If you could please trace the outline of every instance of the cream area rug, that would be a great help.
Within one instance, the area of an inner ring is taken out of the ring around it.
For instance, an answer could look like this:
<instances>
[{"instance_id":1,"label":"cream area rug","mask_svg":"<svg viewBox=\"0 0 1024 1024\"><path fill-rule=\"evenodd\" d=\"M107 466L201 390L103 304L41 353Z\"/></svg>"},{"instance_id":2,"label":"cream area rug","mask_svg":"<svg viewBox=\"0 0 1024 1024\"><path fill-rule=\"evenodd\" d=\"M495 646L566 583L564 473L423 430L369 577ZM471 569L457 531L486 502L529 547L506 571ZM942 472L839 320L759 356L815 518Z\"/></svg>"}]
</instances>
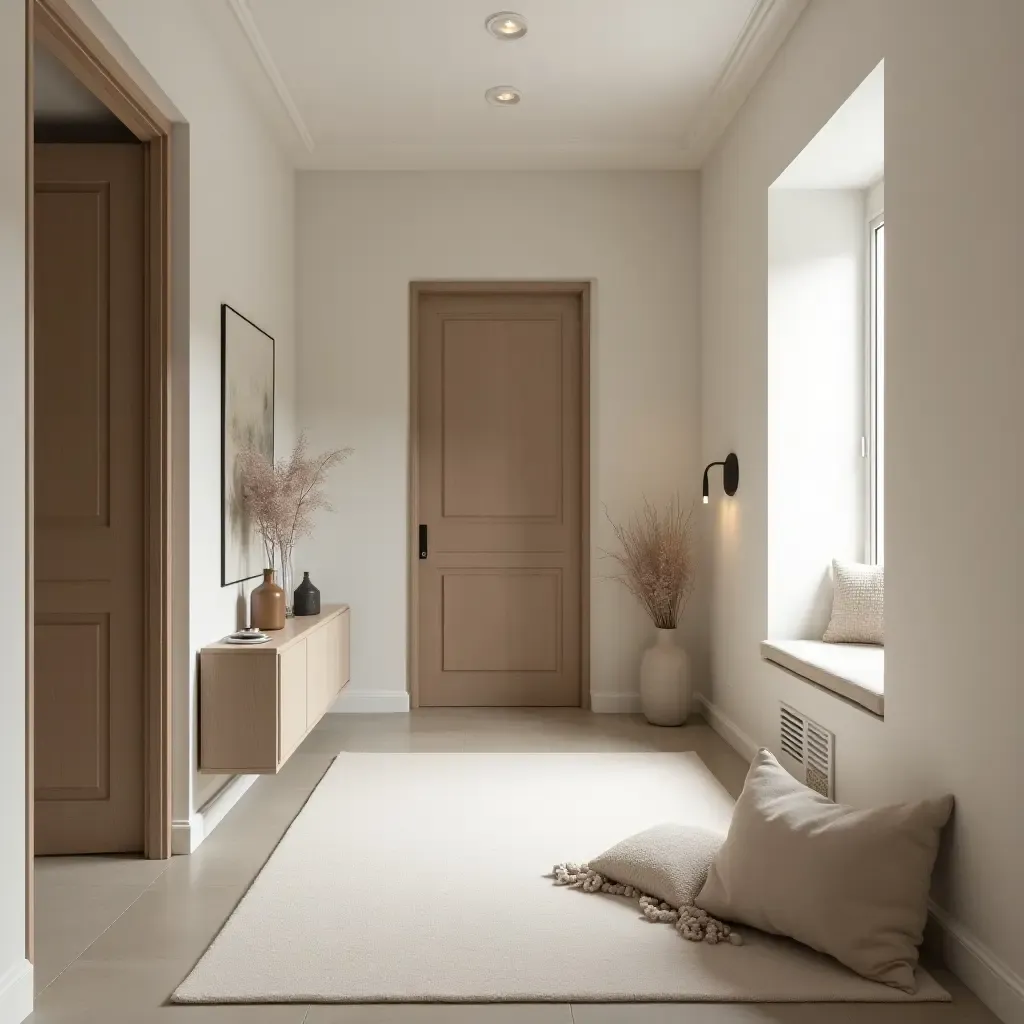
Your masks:
<instances>
[{"instance_id":1,"label":"cream area rug","mask_svg":"<svg viewBox=\"0 0 1024 1024\"><path fill-rule=\"evenodd\" d=\"M743 946L687 942L671 926L644 921L634 900L561 889L543 875L558 861L587 859L634 832L664 821L695 822L726 831L733 802L696 755L657 753L553 754L395 754L340 754L207 952L173 996L177 1003L590 1001L897 1001L949 999L945 992L923 971L916 997L860 978L836 962L790 942L745 930Z\"/></svg>"}]
</instances>

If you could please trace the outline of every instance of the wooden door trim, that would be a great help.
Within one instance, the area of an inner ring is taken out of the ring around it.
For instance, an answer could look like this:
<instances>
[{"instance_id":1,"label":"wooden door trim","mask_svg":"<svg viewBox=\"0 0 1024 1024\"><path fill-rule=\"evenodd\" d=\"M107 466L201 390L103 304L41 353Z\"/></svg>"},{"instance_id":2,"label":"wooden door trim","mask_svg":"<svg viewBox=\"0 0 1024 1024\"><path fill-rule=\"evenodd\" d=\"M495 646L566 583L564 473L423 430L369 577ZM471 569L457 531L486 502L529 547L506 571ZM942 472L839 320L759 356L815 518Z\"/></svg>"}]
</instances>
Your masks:
<instances>
[{"instance_id":1,"label":"wooden door trim","mask_svg":"<svg viewBox=\"0 0 1024 1024\"><path fill-rule=\"evenodd\" d=\"M146 148L145 265L145 345L144 590L144 856L161 860L171 855L171 509L171 323L170 179L171 171L171 124L162 114L158 104L102 43L65 0L26 0L26 456L26 880L26 956L33 959L34 701L34 393L34 270L33 259L34 215L33 44L37 40L133 131Z\"/></svg>"},{"instance_id":2,"label":"wooden door trim","mask_svg":"<svg viewBox=\"0 0 1024 1024\"><path fill-rule=\"evenodd\" d=\"M25 11L26 65L26 106L25 129L26 146L25 299L25 546L25 724L26 780L25 821L26 860L25 868L26 914L25 957L30 961L34 960L34 644L35 597L34 514L34 198L34 24L32 0L27 0Z\"/></svg>"},{"instance_id":3,"label":"wooden door trim","mask_svg":"<svg viewBox=\"0 0 1024 1024\"><path fill-rule=\"evenodd\" d=\"M591 283L586 281L414 281L410 283L409 429L407 567L408 616L407 641L407 677L411 708L420 707L418 660L419 628L419 576L417 564L419 512L419 440L418 435L419 393L419 319L421 300L428 295L455 294L567 295L579 297L580 304L581 357L580 361L581 475L580 514L581 536L580 567L580 641L581 707L591 708L590 677L590 400Z\"/></svg>"},{"instance_id":4,"label":"wooden door trim","mask_svg":"<svg viewBox=\"0 0 1024 1024\"><path fill-rule=\"evenodd\" d=\"M143 142L171 135L171 125L154 101L120 64L78 15L67 0L31 0L34 38L44 45L57 59Z\"/></svg>"}]
</instances>

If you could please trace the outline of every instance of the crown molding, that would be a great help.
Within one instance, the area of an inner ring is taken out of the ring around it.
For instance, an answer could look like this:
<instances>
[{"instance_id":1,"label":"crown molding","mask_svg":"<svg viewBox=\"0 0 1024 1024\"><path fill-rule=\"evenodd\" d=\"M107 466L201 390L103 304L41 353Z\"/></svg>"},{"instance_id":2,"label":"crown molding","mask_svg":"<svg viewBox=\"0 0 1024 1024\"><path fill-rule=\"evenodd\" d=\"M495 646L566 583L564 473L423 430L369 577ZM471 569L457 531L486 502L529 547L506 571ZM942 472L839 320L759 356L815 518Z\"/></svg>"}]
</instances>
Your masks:
<instances>
[{"instance_id":1,"label":"crown molding","mask_svg":"<svg viewBox=\"0 0 1024 1024\"><path fill-rule=\"evenodd\" d=\"M689 160L689 154L676 147L656 147L604 148L587 144L562 143L525 148L513 145L454 145L439 149L430 145L407 144L399 140L390 143L362 137L352 137L342 142L326 141L318 144L315 151L298 159L297 166L305 170L383 171L502 171L517 172L571 170L586 171L654 171L699 170Z\"/></svg>"},{"instance_id":2,"label":"crown molding","mask_svg":"<svg viewBox=\"0 0 1024 1024\"><path fill-rule=\"evenodd\" d=\"M248 0L226 0L239 23L253 51L290 119L295 130L301 139L307 151L312 153L315 147L315 142L277 66L248 6Z\"/></svg>"},{"instance_id":3,"label":"crown molding","mask_svg":"<svg viewBox=\"0 0 1024 1024\"><path fill-rule=\"evenodd\" d=\"M724 62L687 139L687 150L692 166L702 166L808 5L809 0L758 0L750 14L732 49Z\"/></svg>"}]
</instances>

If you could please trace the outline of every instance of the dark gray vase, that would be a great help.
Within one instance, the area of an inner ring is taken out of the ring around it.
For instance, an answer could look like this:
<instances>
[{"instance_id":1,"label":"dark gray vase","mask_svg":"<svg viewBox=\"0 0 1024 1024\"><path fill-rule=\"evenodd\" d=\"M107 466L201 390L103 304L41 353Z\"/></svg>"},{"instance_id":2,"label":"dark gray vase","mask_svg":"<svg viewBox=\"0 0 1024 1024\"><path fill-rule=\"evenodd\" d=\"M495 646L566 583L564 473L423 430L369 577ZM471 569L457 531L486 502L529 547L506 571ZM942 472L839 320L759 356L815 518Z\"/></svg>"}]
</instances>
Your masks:
<instances>
[{"instance_id":1,"label":"dark gray vase","mask_svg":"<svg viewBox=\"0 0 1024 1024\"><path fill-rule=\"evenodd\" d=\"M310 616L319 614L321 609L320 590L314 586L310 580L308 572L304 572L302 581L294 592L294 616Z\"/></svg>"}]
</instances>

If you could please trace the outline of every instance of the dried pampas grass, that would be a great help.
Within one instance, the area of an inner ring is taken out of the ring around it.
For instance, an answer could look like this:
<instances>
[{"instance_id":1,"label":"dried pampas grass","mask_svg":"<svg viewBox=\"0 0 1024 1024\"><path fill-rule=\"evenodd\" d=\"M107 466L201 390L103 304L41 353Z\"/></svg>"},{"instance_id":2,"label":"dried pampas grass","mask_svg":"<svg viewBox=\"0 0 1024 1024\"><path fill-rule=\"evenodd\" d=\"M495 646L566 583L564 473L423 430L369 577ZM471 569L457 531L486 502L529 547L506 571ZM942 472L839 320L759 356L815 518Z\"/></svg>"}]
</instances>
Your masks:
<instances>
[{"instance_id":1,"label":"dried pampas grass","mask_svg":"<svg viewBox=\"0 0 1024 1024\"><path fill-rule=\"evenodd\" d=\"M351 448L332 450L316 456L309 456L306 435L301 434L288 459L274 463L251 444L240 452L237 463L240 476L245 507L264 543L268 567L275 568L279 556L282 566L288 565L296 539L311 534L313 529L313 513L320 509L331 510L323 489L328 471L345 460L353 453Z\"/></svg>"},{"instance_id":2,"label":"dried pampas grass","mask_svg":"<svg viewBox=\"0 0 1024 1024\"><path fill-rule=\"evenodd\" d=\"M643 512L622 525L616 523L604 509L622 551L605 553L621 567L621 572L611 578L618 580L636 598L659 629L673 629L678 626L693 586L695 570L690 531L691 511L684 511L679 498L674 496L662 510L645 499Z\"/></svg>"}]
</instances>

